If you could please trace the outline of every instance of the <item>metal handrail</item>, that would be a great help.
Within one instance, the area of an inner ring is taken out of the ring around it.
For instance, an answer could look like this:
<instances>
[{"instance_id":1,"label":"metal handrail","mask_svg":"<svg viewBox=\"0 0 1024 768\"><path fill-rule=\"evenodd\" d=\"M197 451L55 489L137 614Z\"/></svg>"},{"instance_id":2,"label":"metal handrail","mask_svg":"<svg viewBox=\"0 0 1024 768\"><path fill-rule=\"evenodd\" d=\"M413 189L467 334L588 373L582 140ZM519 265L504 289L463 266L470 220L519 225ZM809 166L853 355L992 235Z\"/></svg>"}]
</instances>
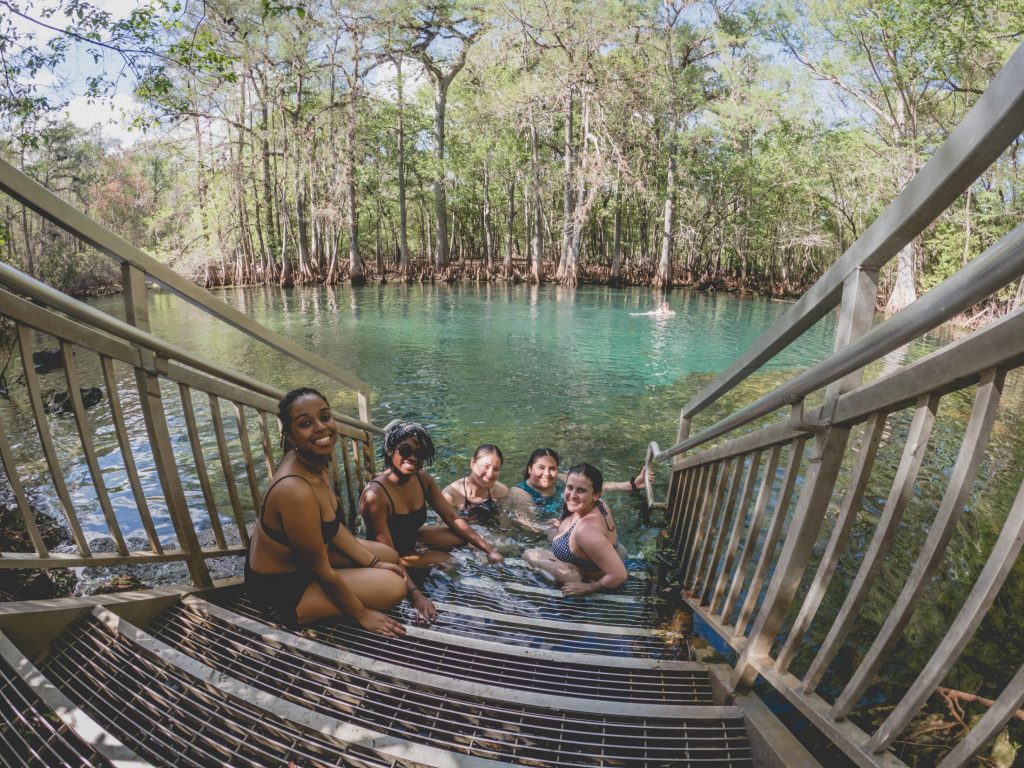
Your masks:
<instances>
[{"instance_id":1,"label":"metal handrail","mask_svg":"<svg viewBox=\"0 0 1024 768\"><path fill-rule=\"evenodd\" d=\"M58 310L93 327L127 340L158 355L177 361L217 378L222 379L278 400L284 395L283 391L240 373L225 369L162 339L72 298L41 282L20 272L4 262L0 262L0 282L42 304ZM378 435L383 434L383 429L345 415L336 413L336 418L353 427Z\"/></svg>"},{"instance_id":2,"label":"metal handrail","mask_svg":"<svg viewBox=\"0 0 1024 768\"><path fill-rule=\"evenodd\" d=\"M950 278L905 309L875 327L859 339L775 389L755 402L723 419L695 436L679 442L654 456L656 461L664 461L725 434L736 428L793 403L894 350L928 330L950 319L1013 280L1024 275L1024 224L1017 227Z\"/></svg>"},{"instance_id":3,"label":"metal handrail","mask_svg":"<svg viewBox=\"0 0 1024 768\"><path fill-rule=\"evenodd\" d=\"M878 269L889 261L978 177L1024 129L1024 46L1020 46L962 121L932 157L885 210L832 267L727 369L706 386L683 407L682 416L691 418L714 402L788 346L838 304L845 280L859 269Z\"/></svg>"},{"instance_id":4,"label":"metal handrail","mask_svg":"<svg viewBox=\"0 0 1024 768\"><path fill-rule=\"evenodd\" d=\"M369 386L363 381L250 318L179 275L138 248L80 212L6 161L0 158L0 189L51 222L110 257L139 269L155 282L197 307L257 340L350 388L368 402Z\"/></svg>"}]
</instances>

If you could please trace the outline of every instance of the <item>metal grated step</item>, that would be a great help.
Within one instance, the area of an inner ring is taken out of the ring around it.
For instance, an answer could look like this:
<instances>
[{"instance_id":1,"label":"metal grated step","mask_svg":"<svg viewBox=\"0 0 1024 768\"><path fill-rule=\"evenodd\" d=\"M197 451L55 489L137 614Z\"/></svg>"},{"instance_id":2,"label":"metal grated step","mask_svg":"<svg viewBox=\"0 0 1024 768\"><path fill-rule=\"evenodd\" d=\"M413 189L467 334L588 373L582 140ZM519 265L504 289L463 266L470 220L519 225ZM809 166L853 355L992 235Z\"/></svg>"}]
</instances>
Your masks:
<instances>
[{"instance_id":1,"label":"metal grated step","mask_svg":"<svg viewBox=\"0 0 1024 768\"><path fill-rule=\"evenodd\" d=\"M659 660L685 660L689 656L685 638L677 633L639 628L620 629L611 625L595 626L513 616L438 602L439 614L430 626L435 632L528 648L540 648L555 651ZM206 596L209 601L239 613L263 620L261 612L254 606L240 586L220 588ZM391 613L409 626L416 624L416 614L405 601Z\"/></svg>"},{"instance_id":2,"label":"metal grated step","mask_svg":"<svg viewBox=\"0 0 1024 768\"><path fill-rule=\"evenodd\" d=\"M541 589L527 591L520 587L505 587L499 582L488 583L478 579L466 580L428 580L423 590L433 601L497 612L510 615L561 621L629 627L654 627L660 623L655 611L655 601L645 597L612 601L596 596L567 598L551 590Z\"/></svg>"},{"instance_id":3,"label":"metal grated step","mask_svg":"<svg viewBox=\"0 0 1024 768\"><path fill-rule=\"evenodd\" d=\"M139 754L159 766L201 768L217 766L276 768L293 764L298 768L323 768L345 766L356 768L393 768L423 764L410 760L395 760L289 721L242 698L232 697L205 681L187 676L157 655L112 632L92 615L72 626L60 639L43 667L49 678L61 680L65 693Z\"/></svg>"},{"instance_id":4,"label":"metal grated step","mask_svg":"<svg viewBox=\"0 0 1024 768\"><path fill-rule=\"evenodd\" d=\"M658 704L713 705L709 672L704 666L689 662L655 662L645 659L603 660L599 657L525 649L518 655L498 643L467 640L453 642L441 632L410 626L406 637L383 638L351 623L336 620L320 622L302 634L324 645L376 660L413 669L434 670L459 679L490 686L538 691L548 694ZM228 612L196 598L186 598L184 605L167 611L151 632L171 643L213 611L226 622L235 623L235 617L261 620L258 610ZM260 632L272 630L264 623Z\"/></svg>"},{"instance_id":5,"label":"metal grated step","mask_svg":"<svg viewBox=\"0 0 1024 768\"><path fill-rule=\"evenodd\" d=\"M51 768L55 766L66 766L70 768L116 768L113 764L93 746L87 743L76 734L48 707L5 659L0 658L0 765L12 768L19 766L35 768Z\"/></svg>"},{"instance_id":6,"label":"metal grated step","mask_svg":"<svg viewBox=\"0 0 1024 768\"><path fill-rule=\"evenodd\" d=\"M404 680L383 673L391 666L368 661L375 671L361 671L339 660L313 655L323 648L298 635L274 630L260 634L211 618L183 626L181 613L158 629L162 639L220 673L313 711L394 737L470 756L508 763L551 766L750 766L752 761L741 714L732 707L673 707L576 700L577 712L548 709L539 702L564 703L564 698L523 694L515 691L493 692L491 699L467 695L460 681L449 681L447 687L429 687L421 682L438 676L401 670Z\"/></svg>"}]
</instances>

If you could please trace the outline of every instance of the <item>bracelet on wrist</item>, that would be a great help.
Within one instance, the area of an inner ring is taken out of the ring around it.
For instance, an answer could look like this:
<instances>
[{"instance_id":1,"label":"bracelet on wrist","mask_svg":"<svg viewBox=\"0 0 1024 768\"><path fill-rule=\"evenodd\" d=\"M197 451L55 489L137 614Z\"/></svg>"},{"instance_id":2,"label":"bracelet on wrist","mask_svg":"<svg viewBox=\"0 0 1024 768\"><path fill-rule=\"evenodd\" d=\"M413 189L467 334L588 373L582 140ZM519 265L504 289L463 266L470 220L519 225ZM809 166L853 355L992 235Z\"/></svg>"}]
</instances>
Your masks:
<instances>
[{"instance_id":1,"label":"bracelet on wrist","mask_svg":"<svg viewBox=\"0 0 1024 768\"><path fill-rule=\"evenodd\" d=\"M638 490L638 486L637 486L635 478L631 477L629 480L629 484L632 490L634 491Z\"/></svg>"},{"instance_id":2,"label":"bracelet on wrist","mask_svg":"<svg viewBox=\"0 0 1024 768\"><path fill-rule=\"evenodd\" d=\"M374 556L366 567L369 568L373 568L380 562L380 558L376 556Z\"/></svg>"}]
</instances>

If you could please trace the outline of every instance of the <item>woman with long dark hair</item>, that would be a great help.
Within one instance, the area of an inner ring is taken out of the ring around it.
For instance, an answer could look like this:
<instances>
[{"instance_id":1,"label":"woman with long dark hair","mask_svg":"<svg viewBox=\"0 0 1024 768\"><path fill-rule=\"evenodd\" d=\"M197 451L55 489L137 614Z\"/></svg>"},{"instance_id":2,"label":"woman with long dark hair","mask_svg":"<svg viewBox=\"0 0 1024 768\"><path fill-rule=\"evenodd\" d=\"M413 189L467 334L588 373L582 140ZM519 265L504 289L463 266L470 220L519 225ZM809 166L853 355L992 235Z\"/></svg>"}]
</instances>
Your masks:
<instances>
[{"instance_id":1,"label":"woman with long dark hair","mask_svg":"<svg viewBox=\"0 0 1024 768\"><path fill-rule=\"evenodd\" d=\"M563 496L563 509L557 532L552 540L550 549L529 549L522 555L528 564L548 575L561 585L564 595L580 595L604 589L613 589L622 585L628 576L623 560L616 548L617 531L612 512L602 500L603 476L597 468L582 462L572 467L567 474Z\"/></svg>"},{"instance_id":2,"label":"woman with long dark hair","mask_svg":"<svg viewBox=\"0 0 1024 768\"><path fill-rule=\"evenodd\" d=\"M383 613L399 602L407 592L407 578L394 549L378 543L358 540L343 526L339 503L328 481L327 468L337 440L336 423L326 398L314 389L303 388L291 391L280 401L278 413L285 455L274 473L254 528L245 565L245 585L252 601L271 616L289 627L332 616L349 615L366 629L389 637L404 634L404 626Z\"/></svg>"}]
</instances>

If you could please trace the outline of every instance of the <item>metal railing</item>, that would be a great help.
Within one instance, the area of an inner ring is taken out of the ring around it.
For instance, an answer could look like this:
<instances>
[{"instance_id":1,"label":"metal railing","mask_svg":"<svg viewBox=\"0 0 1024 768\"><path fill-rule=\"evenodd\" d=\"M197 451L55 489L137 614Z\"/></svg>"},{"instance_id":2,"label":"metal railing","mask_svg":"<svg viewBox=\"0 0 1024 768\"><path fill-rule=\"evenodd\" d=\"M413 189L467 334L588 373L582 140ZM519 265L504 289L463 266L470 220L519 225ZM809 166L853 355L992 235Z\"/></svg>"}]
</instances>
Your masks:
<instances>
[{"instance_id":1,"label":"metal railing","mask_svg":"<svg viewBox=\"0 0 1024 768\"><path fill-rule=\"evenodd\" d=\"M742 691L760 676L860 766L903 766L890 748L959 658L991 606L1024 544L1024 485L1017 494L967 598L932 655L900 694L886 720L869 734L848 719L895 650L943 560L974 485L992 431L1007 373L1024 365L1024 308L872 382L862 384L865 367L1024 276L1024 223L950 278L901 312L872 328L879 270L953 202L1024 132L1024 46L1020 47L951 136L876 221L827 273L733 364L681 410L677 442L665 451L652 442L646 463L673 460L666 514L687 601L739 655L731 681ZM831 702L820 691L822 680L842 651L886 560L920 474L940 401L957 391L973 392L973 404L955 459L942 467L946 486L911 566L873 641ZM835 353L755 401L690 437L693 418L784 349L838 305ZM861 512L868 483L886 478L877 461L881 444L897 440L896 415L909 408L909 427L885 504L848 587L833 580ZM941 765L963 766L994 738L1024 702L1024 666ZM840 592L835 617L819 615L829 587ZM788 406L789 414L766 425L754 423ZM791 669L798 654L810 664L799 678ZM820 398L821 405L804 407L807 399Z\"/></svg>"},{"instance_id":2,"label":"metal railing","mask_svg":"<svg viewBox=\"0 0 1024 768\"><path fill-rule=\"evenodd\" d=\"M218 365L149 333L146 281L152 280L265 345L356 392L359 416L336 413L340 437L333 469L335 487L353 524L357 498L367 475L373 471L373 437L382 431L370 422L367 385L193 285L77 211L9 165L0 160L0 188L81 240L122 262L127 323L69 297L0 261L0 317L18 356L7 369L5 402L0 404L0 462L25 532L29 551L0 552L0 568L40 569L184 561L196 586L211 584L208 558L243 554L249 541L245 523L252 520L276 461L268 420L275 420L280 390ZM49 499L66 524L74 543L57 551L46 543L36 515L34 501ZM125 535L124 526L136 526L146 544ZM38 373L37 367L64 371L54 393L54 373ZM110 543L101 549L95 542L108 538Z\"/></svg>"}]
</instances>

